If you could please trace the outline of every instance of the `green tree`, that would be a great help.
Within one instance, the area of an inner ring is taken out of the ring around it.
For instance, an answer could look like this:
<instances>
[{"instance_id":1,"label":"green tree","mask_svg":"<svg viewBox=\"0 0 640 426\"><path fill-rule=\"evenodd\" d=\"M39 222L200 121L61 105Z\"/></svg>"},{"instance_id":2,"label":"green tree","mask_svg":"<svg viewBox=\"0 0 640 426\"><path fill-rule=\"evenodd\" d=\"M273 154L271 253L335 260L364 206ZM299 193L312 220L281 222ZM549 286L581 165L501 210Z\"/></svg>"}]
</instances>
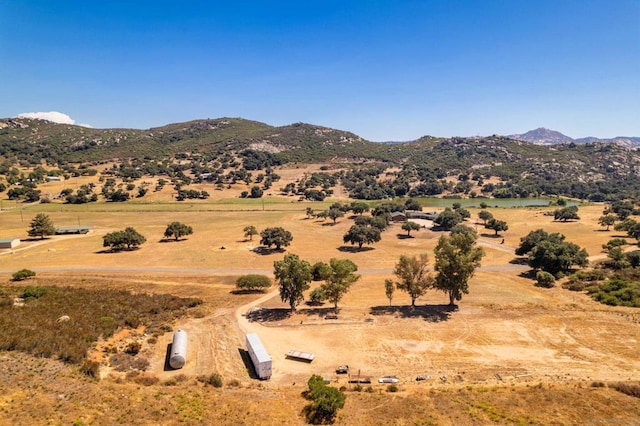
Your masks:
<instances>
[{"instance_id":1,"label":"green tree","mask_svg":"<svg viewBox=\"0 0 640 426\"><path fill-rule=\"evenodd\" d=\"M130 250L137 247L145 242L146 238L131 227L127 227L125 230L108 233L103 237L103 247L109 247L114 251L120 251L124 249Z\"/></svg>"},{"instance_id":2,"label":"green tree","mask_svg":"<svg viewBox=\"0 0 640 426\"><path fill-rule=\"evenodd\" d=\"M261 238L260 244L269 247L275 245L277 250L280 250L284 246L289 246L293 238L291 233L287 231L281 227L273 227L264 229L260 234Z\"/></svg>"},{"instance_id":3,"label":"green tree","mask_svg":"<svg viewBox=\"0 0 640 426\"><path fill-rule=\"evenodd\" d=\"M309 295L309 301L311 304L318 305L322 304L326 299L327 301L327 295L326 295L321 287L316 287Z\"/></svg>"},{"instance_id":4,"label":"green tree","mask_svg":"<svg viewBox=\"0 0 640 426\"><path fill-rule=\"evenodd\" d=\"M565 222L569 220L579 220L580 218L578 214L578 206L570 206L569 207L565 207L554 211L554 220L561 221Z\"/></svg>"},{"instance_id":5,"label":"green tree","mask_svg":"<svg viewBox=\"0 0 640 426\"><path fill-rule=\"evenodd\" d=\"M493 219L493 214L486 210L481 210L478 214L479 219L483 220L483 222L486 226L488 220Z\"/></svg>"},{"instance_id":6,"label":"green tree","mask_svg":"<svg viewBox=\"0 0 640 426\"><path fill-rule=\"evenodd\" d=\"M369 205L365 202L355 201L356 202L352 202L350 207L352 212L355 214L361 215L365 212L368 212L370 209Z\"/></svg>"},{"instance_id":7,"label":"green tree","mask_svg":"<svg viewBox=\"0 0 640 426\"><path fill-rule=\"evenodd\" d=\"M385 279L385 294L389 301L390 306L391 306L393 297L395 290L395 286L392 280L390 279Z\"/></svg>"},{"instance_id":8,"label":"green tree","mask_svg":"<svg viewBox=\"0 0 640 426\"><path fill-rule=\"evenodd\" d=\"M314 211L311 207L307 207L305 213L307 217L308 218L312 218L314 215Z\"/></svg>"},{"instance_id":9,"label":"green tree","mask_svg":"<svg viewBox=\"0 0 640 426\"><path fill-rule=\"evenodd\" d=\"M263 191L260 187L256 186L253 186L250 191L250 198L261 198L263 195Z\"/></svg>"},{"instance_id":10,"label":"green tree","mask_svg":"<svg viewBox=\"0 0 640 426\"><path fill-rule=\"evenodd\" d=\"M332 271L331 267L329 264L320 261L315 263L312 267L312 271L313 281L323 281L327 279L331 275Z\"/></svg>"},{"instance_id":11,"label":"green tree","mask_svg":"<svg viewBox=\"0 0 640 426\"><path fill-rule=\"evenodd\" d=\"M419 202L411 198L409 198L405 203L405 208L408 210L418 211L422 211L422 207Z\"/></svg>"},{"instance_id":12,"label":"green tree","mask_svg":"<svg viewBox=\"0 0 640 426\"><path fill-rule=\"evenodd\" d=\"M411 299L411 307L415 306L415 300L419 297L425 294L428 289L433 286L434 280L432 276L428 271L428 256L425 252L418 257L415 256L411 257L405 255L401 255L399 260L395 267L393 273L400 279L396 283L397 289L407 292Z\"/></svg>"},{"instance_id":13,"label":"green tree","mask_svg":"<svg viewBox=\"0 0 640 426\"><path fill-rule=\"evenodd\" d=\"M55 228L52 221L49 216L43 213L38 213L31 221L29 230L28 231L28 236L33 237L39 236L42 240L46 236L55 234Z\"/></svg>"},{"instance_id":14,"label":"green tree","mask_svg":"<svg viewBox=\"0 0 640 426\"><path fill-rule=\"evenodd\" d=\"M306 408L306 416L308 421L313 424L322 424L333 423L338 410L344 407L346 399L346 395L339 390L326 384L321 376L317 375L312 375L308 382L309 391L307 393L308 398L312 401L310 406Z\"/></svg>"},{"instance_id":15,"label":"green tree","mask_svg":"<svg viewBox=\"0 0 640 426\"><path fill-rule=\"evenodd\" d=\"M281 301L289 303L291 311L295 311L297 305L304 300L304 291L308 290L312 279L311 266L307 261L301 260L296 254L286 254L283 260L274 262L274 276L278 282Z\"/></svg>"},{"instance_id":16,"label":"green tree","mask_svg":"<svg viewBox=\"0 0 640 426\"><path fill-rule=\"evenodd\" d=\"M353 225L343 237L343 243L357 244L360 250L364 244L371 244L380 241L381 237L381 233L379 229L375 227L371 226Z\"/></svg>"},{"instance_id":17,"label":"green tree","mask_svg":"<svg viewBox=\"0 0 640 426\"><path fill-rule=\"evenodd\" d=\"M407 231L407 236L410 236L410 233L412 230L419 231L421 227L420 226L420 225L414 222L410 221L403 223L402 228L403 230Z\"/></svg>"},{"instance_id":18,"label":"green tree","mask_svg":"<svg viewBox=\"0 0 640 426\"><path fill-rule=\"evenodd\" d=\"M332 258L329 264L331 271L324 284L321 285L322 290L328 300L334 304L334 308L337 309L338 303L344 295L348 292L351 285L360 279L360 275L355 274L358 268L352 260L344 259L338 259Z\"/></svg>"},{"instance_id":19,"label":"green tree","mask_svg":"<svg viewBox=\"0 0 640 426\"><path fill-rule=\"evenodd\" d=\"M614 226L614 230L619 231L629 232L629 230L635 227L638 223L638 222L633 219L629 218L625 218L625 219L618 223Z\"/></svg>"},{"instance_id":20,"label":"green tree","mask_svg":"<svg viewBox=\"0 0 640 426\"><path fill-rule=\"evenodd\" d=\"M528 263L533 269L540 269L556 276L561 272L567 271L575 265L583 267L588 265L588 254L585 249L581 249L578 245L563 241L543 240L530 251Z\"/></svg>"},{"instance_id":21,"label":"green tree","mask_svg":"<svg viewBox=\"0 0 640 426\"><path fill-rule=\"evenodd\" d=\"M477 239L477 234L475 229L469 226L462 224L458 224L453 227L450 231L452 235L461 233L462 234L470 234L470 235L473 239Z\"/></svg>"},{"instance_id":22,"label":"green tree","mask_svg":"<svg viewBox=\"0 0 640 426\"><path fill-rule=\"evenodd\" d=\"M515 254L521 256L528 255L532 251L534 247L542 241L549 240L555 242L561 242L565 240L565 236L559 233L550 234L542 229L538 229L533 231L532 231L524 237L521 237L521 243L519 247L515 249Z\"/></svg>"},{"instance_id":23,"label":"green tree","mask_svg":"<svg viewBox=\"0 0 640 426\"><path fill-rule=\"evenodd\" d=\"M463 294L468 294L468 281L474 274L476 268L480 266L480 262L484 254L483 250L479 247L475 247L476 238L473 234L467 233L458 233L448 236L441 236L435 249L435 269L438 273L436 280L435 287L449 296L449 305L454 305L456 300L461 300Z\"/></svg>"},{"instance_id":24,"label":"green tree","mask_svg":"<svg viewBox=\"0 0 640 426\"><path fill-rule=\"evenodd\" d=\"M628 244L627 240L622 238L616 238L609 240L607 243L602 245L602 248L606 251L610 250L612 248L616 247L620 247Z\"/></svg>"},{"instance_id":25,"label":"green tree","mask_svg":"<svg viewBox=\"0 0 640 426\"><path fill-rule=\"evenodd\" d=\"M631 264L626 254L622 248L618 246L619 247L613 247L608 250L607 255L610 260L610 263L613 269L619 270L629 268Z\"/></svg>"},{"instance_id":26,"label":"green tree","mask_svg":"<svg viewBox=\"0 0 640 426\"><path fill-rule=\"evenodd\" d=\"M246 275L243 275L237 278L236 283L236 289L241 290L246 290L250 291L261 290L271 287L272 284L270 278L264 275L254 274L250 274Z\"/></svg>"},{"instance_id":27,"label":"green tree","mask_svg":"<svg viewBox=\"0 0 640 426\"><path fill-rule=\"evenodd\" d=\"M456 225L460 223L464 220L462 216L456 211L449 208L445 208L445 210L438 215L434 221L439 226L446 230L450 230Z\"/></svg>"},{"instance_id":28,"label":"green tree","mask_svg":"<svg viewBox=\"0 0 640 426\"><path fill-rule=\"evenodd\" d=\"M328 217L333 220L334 225L335 224L338 218L342 217L346 214L341 210L337 208L330 208L327 213L327 217Z\"/></svg>"},{"instance_id":29,"label":"green tree","mask_svg":"<svg viewBox=\"0 0 640 426\"><path fill-rule=\"evenodd\" d=\"M182 237L193 234L193 230L192 227L187 225L180 222L174 221L169 224L166 229L164 233L164 238L174 238L176 242L182 238Z\"/></svg>"},{"instance_id":30,"label":"green tree","mask_svg":"<svg viewBox=\"0 0 640 426\"><path fill-rule=\"evenodd\" d=\"M256 227L251 225L252 226L246 226L243 230L245 239L247 237L249 237L249 239L251 242L254 235L258 235L258 231L257 231Z\"/></svg>"},{"instance_id":31,"label":"green tree","mask_svg":"<svg viewBox=\"0 0 640 426\"><path fill-rule=\"evenodd\" d=\"M508 226L506 222L501 220L498 220L494 218L493 218L489 220L485 226L487 229L491 229L495 231L495 235L497 236L499 232L508 230Z\"/></svg>"},{"instance_id":32,"label":"green tree","mask_svg":"<svg viewBox=\"0 0 640 426\"><path fill-rule=\"evenodd\" d=\"M617 216L613 214L607 214L600 217L598 223L602 226L606 226L606 231L609 231L610 227L610 226L614 225L617 220Z\"/></svg>"}]
</instances>

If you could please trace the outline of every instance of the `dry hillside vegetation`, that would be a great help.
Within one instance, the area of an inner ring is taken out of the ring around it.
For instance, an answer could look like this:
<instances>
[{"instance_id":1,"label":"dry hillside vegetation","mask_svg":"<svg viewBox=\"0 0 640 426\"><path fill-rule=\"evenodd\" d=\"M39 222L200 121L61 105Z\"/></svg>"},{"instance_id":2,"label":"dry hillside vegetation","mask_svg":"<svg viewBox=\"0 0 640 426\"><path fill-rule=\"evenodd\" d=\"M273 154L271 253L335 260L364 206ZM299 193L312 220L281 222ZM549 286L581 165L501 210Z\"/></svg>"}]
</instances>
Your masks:
<instances>
[{"instance_id":1,"label":"dry hillside vegetation","mask_svg":"<svg viewBox=\"0 0 640 426\"><path fill-rule=\"evenodd\" d=\"M306 380L313 374L331 377L334 385L347 387L347 403L338 416L338 424L379 424L381 417L388 424L584 424L586 418L597 424L630 424L640 418L640 400L609 387L615 382L634 384L640 380L637 350L640 339L640 313L632 308L606 307L584 295L559 288L541 289L522 276L529 268L511 262L520 238L537 227L567 235L567 239L586 248L592 256L601 256L601 245L614 236L616 231L603 232L597 222L603 206L580 207L581 221L559 224L543 213L549 209L490 209L493 215L509 223L504 244L489 235L479 237L486 255L458 309L449 309L447 296L430 290L411 310L409 297L397 290L390 305L383 285L401 254L432 253L440 234L424 229L405 239L399 224L392 225L369 251L343 250L342 236L353 222L345 216L335 223L305 217L305 207L326 208L328 204L287 202L260 204L215 203L96 205L62 208L58 205L34 205L21 212L15 210L1 213L6 232L24 236L28 221L36 212L45 211L57 225L84 223L93 227L87 236L53 237L23 244L11 254L0 254L0 265L11 290L20 286L8 282L11 272L27 267L39 273L28 285L101 289L105 288L203 299L195 314L165 321L167 328L141 339L140 353L150 361L146 371L137 373L112 371L106 356L102 361L107 374L99 383L83 377L73 367L13 351L1 353L0 372L0 423L44 424L49 420L55 423L109 424L141 419L141 424L213 422L223 424L301 424ZM326 319L331 306L302 306L292 315L273 289L264 294L232 294L235 276L250 272L270 274L283 253L261 255L252 250L259 245L259 236L250 241L243 236L243 228L251 224L260 230L270 226L282 226L293 234L293 244L285 250L313 263L346 257L357 264L362 277L341 301L337 319ZM273 358L274 375L269 382L253 380L243 357L245 332L257 332ZM148 238L138 251L104 254L101 236L130 225ZM180 371L165 370L166 349L177 326L190 333L187 365ZM193 227L195 233L181 242L160 242L165 226L176 219ZM348 384L346 376L334 374L335 367L348 363L352 375L371 376L375 382L360 389ZM284 355L290 349L313 352L317 358L310 364L287 360ZM374 380L383 375L396 375L400 380L398 392L392 393ZM218 372L224 380L220 390L196 380ZM473 223L479 209L470 209ZM417 375L429 377L416 383Z\"/></svg>"}]
</instances>

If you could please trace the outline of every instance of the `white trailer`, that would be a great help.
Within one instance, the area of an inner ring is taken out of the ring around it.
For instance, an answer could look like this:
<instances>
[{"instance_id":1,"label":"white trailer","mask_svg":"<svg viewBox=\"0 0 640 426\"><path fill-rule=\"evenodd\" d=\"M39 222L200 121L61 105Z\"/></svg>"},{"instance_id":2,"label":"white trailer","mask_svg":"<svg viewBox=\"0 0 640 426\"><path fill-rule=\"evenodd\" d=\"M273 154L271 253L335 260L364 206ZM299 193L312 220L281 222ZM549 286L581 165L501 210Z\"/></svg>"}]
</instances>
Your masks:
<instances>
[{"instance_id":1,"label":"white trailer","mask_svg":"<svg viewBox=\"0 0 640 426\"><path fill-rule=\"evenodd\" d=\"M186 362L187 350L187 334L183 329L179 329L174 333L171 348L171 354L169 360L169 365L174 369L179 369L183 367Z\"/></svg>"},{"instance_id":2,"label":"white trailer","mask_svg":"<svg viewBox=\"0 0 640 426\"><path fill-rule=\"evenodd\" d=\"M272 374L272 359L262 344L256 333L248 333L246 337L247 348L251 359L258 377L261 379L269 379Z\"/></svg>"}]
</instances>

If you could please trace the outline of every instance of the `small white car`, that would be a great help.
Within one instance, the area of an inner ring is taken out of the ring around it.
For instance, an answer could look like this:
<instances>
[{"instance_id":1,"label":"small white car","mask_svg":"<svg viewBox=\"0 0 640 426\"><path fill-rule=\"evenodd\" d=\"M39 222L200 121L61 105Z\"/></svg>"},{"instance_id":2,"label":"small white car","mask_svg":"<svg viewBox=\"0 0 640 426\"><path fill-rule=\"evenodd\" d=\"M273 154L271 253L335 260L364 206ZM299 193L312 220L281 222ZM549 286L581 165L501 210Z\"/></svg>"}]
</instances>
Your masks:
<instances>
[{"instance_id":1,"label":"small white car","mask_svg":"<svg viewBox=\"0 0 640 426\"><path fill-rule=\"evenodd\" d=\"M378 379L379 384L380 383L393 383L391 384L399 383L399 379L395 376L384 376Z\"/></svg>"}]
</instances>

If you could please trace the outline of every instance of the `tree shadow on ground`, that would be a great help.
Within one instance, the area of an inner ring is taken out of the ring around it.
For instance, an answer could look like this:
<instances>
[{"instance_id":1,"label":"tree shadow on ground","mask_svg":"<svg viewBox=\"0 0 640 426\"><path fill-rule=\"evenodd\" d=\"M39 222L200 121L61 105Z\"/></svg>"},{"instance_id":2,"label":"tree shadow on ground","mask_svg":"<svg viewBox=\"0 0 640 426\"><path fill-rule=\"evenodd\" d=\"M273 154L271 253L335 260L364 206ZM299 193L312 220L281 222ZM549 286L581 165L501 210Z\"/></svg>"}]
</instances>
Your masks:
<instances>
[{"instance_id":1,"label":"tree shadow on ground","mask_svg":"<svg viewBox=\"0 0 640 426\"><path fill-rule=\"evenodd\" d=\"M263 289L234 289L230 291L230 294L238 295L257 294L263 294L267 292Z\"/></svg>"},{"instance_id":2,"label":"tree shadow on ground","mask_svg":"<svg viewBox=\"0 0 640 426\"><path fill-rule=\"evenodd\" d=\"M337 223L331 222L326 222L328 223L324 223L320 226L328 227L326 226L333 226L337 225Z\"/></svg>"},{"instance_id":3,"label":"tree shadow on ground","mask_svg":"<svg viewBox=\"0 0 640 426\"><path fill-rule=\"evenodd\" d=\"M405 239L413 239L414 237L413 235L401 234L396 234L396 236L397 238L402 240Z\"/></svg>"},{"instance_id":4,"label":"tree shadow on ground","mask_svg":"<svg viewBox=\"0 0 640 426\"><path fill-rule=\"evenodd\" d=\"M139 247L134 247L127 249L128 248L119 249L115 250L110 248L106 248L102 250L94 252L96 254L112 254L126 252L130 252L135 251L139 249Z\"/></svg>"},{"instance_id":5,"label":"tree shadow on ground","mask_svg":"<svg viewBox=\"0 0 640 426\"><path fill-rule=\"evenodd\" d=\"M509 261L510 264L519 265L528 265L528 259L525 257L517 257Z\"/></svg>"},{"instance_id":6,"label":"tree shadow on ground","mask_svg":"<svg viewBox=\"0 0 640 426\"><path fill-rule=\"evenodd\" d=\"M256 372L255 368L251 359L248 351L242 348L238 348L238 352L240 356L248 374L251 379L259 379Z\"/></svg>"},{"instance_id":7,"label":"tree shadow on ground","mask_svg":"<svg viewBox=\"0 0 640 426\"><path fill-rule=\"evenodd\" d=\"M487 238L496 239L502 238L502 237L499 233L497 236L494 232L494 234L485 233L481 233L480 236Z\"/></svg>"},{"instance_id":8,"label":"tree shadow on ground","mask_svg":"<svg viewBox=\"0 0 640 426\"><path fill-rule=\"evenodd\" d=\"M163 238L157 241L160 243L174 243L187 240L185 239L187 238L181 238L177 240L174 238L166 239L168 238Z\"/></svg>"},{"instance_id":9,"label":"tree shadow on ground","mask_svg":"<svg viewBox=\"0 0 640 426\"><path fill-rule=\"evenodd\" d=\"M21 239L21 241L28 242L37 242L49 240L52 238L50 237L45 236L44 238L38 237L30 237L25 239Z\"/></svg>"},{"instance_id":10,"label":"tree shadow on ground","mask_svg":"<svg viewBox=\"0 0 640 426\"><path fill-rule=\"evenodd\" d=\"M336 314L340 311L338 307L338 312L332 307L320 307L318 308L307 308L299 309L297 312L308 317L316 316L321 318L325 318L329 314Z\"/></svg>"},{"instance_id":11,"label":"tree shadow on ground","mask_svg":"<svg viewBox=\"0 0 640 426\"><path fill-rule=\"evenodd\" d=\"M520 273L519 276L523 278L534 280L536 280L536 275L537 273L538 272L533 269L526 271Z\"/></svg>"},{"instance_id":12,"label":"tree shadow on ground","mask_svg":"<svg viewBox=\"0 0 640 426\"><path fill-rule=\"evenodd\" d=\"M372 247L364 247L360 248L353 246L342 246L338 247L339 251L347 253L354 253L365 252L370 251L375 249Z\"/></svg>"},{"instance_id":13,"label":"tree shadow on ground","mask_svg":"<svg viewBox=\"0 0 640 426\"><path fill-rule=\"evenodd\" d=\"M426 305L411 307L413 306L374 306L370 308L370 314L378 316L387 315L399 316L403 318L421 318L428 322L440 322L448 320L453 312L458 310L458 305L450 305Z\"/></svg>"},{"instance_id":14,"label":"tree shadow on ground","mask_svg":"<svg viewBox=\"0 0 640 426\"><path fill-rule=\"evenodd\" d=\"M267 247L265 246L261 246L254 248L252 251L257 254L262 255L270 255L276 253L282 253L286 251L285 249L281 248L280 249Z\"/></svg>"},{"instance_id":15,"label":"tree shadow on ground","mask_svg":"<svg viewBox=\"0 0 640 426\"><path fill-rule=\"evenodd\" d=\"M291 316L291 310L287 308L274 308L270 309L266 308L262 308L253 310L246 314L246 318L251 322L275 322L285 320Z\"/></svg>"}]
</instances>

